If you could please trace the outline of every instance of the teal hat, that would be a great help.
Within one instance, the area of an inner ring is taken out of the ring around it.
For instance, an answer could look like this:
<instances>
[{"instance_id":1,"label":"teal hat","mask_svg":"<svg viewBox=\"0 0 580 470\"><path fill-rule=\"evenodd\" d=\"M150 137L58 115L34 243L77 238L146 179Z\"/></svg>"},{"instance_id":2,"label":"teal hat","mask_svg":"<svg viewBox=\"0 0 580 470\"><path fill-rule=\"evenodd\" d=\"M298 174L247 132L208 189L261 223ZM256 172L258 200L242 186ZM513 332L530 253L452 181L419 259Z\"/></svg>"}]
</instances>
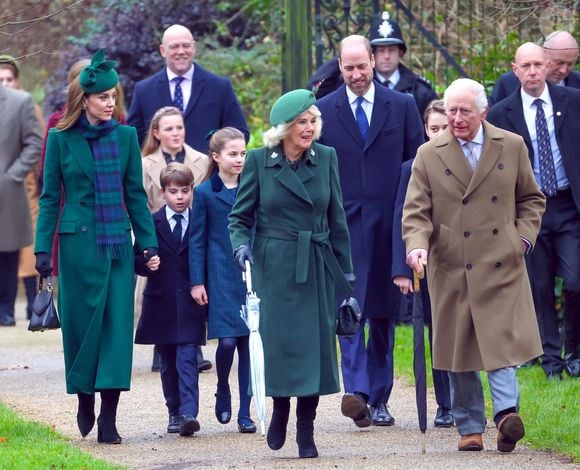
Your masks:
<instances>
[{"instance_id":1,"label":"teal hat","mask_svg":"<svg viewBox=\"0 0 580 470\"><path fill-rule=\"evenodd\" d=\"M270 125L275 126L281 124L290 122L314 105L316 101L316 97L312 91L304 89L297 89L286 93L276 100L271 110L270 117Z\"/></svg>"},{"instance_id":2,"label":"teal hat","mask_svg":"<svg viewBox=\"0 0 580 470\"><path fill-rule=\"evenodd\" d=\"M82 90L86 93L99 93L111 89L118 83L119 79L117 72L113 69L117 62L110 60L106 61L104 55L104 49L99 49L93 56L91 60L91 64L85 67L81 72L79 76L79 79Z\"/></svg>"}]
</instances>

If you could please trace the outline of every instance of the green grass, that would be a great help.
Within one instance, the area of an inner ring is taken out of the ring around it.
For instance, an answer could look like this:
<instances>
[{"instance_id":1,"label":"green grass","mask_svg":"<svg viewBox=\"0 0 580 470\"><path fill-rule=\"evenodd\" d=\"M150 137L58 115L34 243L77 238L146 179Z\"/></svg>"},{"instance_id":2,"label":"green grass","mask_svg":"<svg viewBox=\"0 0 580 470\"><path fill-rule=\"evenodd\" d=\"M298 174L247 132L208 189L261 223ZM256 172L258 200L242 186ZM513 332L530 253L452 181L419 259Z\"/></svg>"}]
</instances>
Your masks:
<instances>
[{"instance_id":1,"label":"green grass","mask_svg":"<svg viewBox=\"0 0 580 470\"><path fill-rule=\"evenodd\" d=\"M523 442L533 448L549 451L570 456L576 463L580 462L580 447L578 439L580 432L580 384L578 380L565 375L563 381L547 381L541 367L518 369L517 375L520 388L520 412L526 428L526 435ZM396 330L395 353L395 376L407 378L413 385L413 334L412 327L398 326ZM486 401L486 413L488 420L492 420L492 408L486 373L482 373L482 380L484 387L484 394ZM432 378L428 369L427 378L429 387L432 387ZM429 359L428 342L425 334L426 342L426 354Z\"/></svg>"},{"instance_id":2,"label":"green grass","mask_svg":"<svg viewBox=\"0 0 580 470\"><path fill-rule=\"evenodd\" d=\"M32 469L36 470L43 469L79 469L104 470L124 468L94 458L89 454L71 445L66 437L62 436L43 424L23 420L4 404L0 403L0 468L8 470L15 469L21 470Z\"/></svg>"}]
</instances>

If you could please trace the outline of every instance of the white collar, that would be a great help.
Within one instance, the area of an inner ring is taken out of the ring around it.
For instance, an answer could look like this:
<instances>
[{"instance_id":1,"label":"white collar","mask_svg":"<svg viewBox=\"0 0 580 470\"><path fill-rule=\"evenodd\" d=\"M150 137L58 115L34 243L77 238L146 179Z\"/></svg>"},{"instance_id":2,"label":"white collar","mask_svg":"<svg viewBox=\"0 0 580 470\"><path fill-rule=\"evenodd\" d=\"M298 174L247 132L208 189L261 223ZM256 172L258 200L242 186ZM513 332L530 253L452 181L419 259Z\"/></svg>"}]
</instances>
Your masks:
<instances>
[{"instance_id":1,"label":"white collar","mask_svg":"<svg viewBox=\"0 0 580 470\"><path fill-rule=\"evenodd\" d=\"M187 209L180 213L176 212L167 205L166 206L166 216L168 221L170 221L173 217L173 215L178 214L182 215L185 222L188 222L189 214L189 210Z\"/></svg>"},{"instance_id":2,"label":"white collar","mask_svg":"<svg viewBox=\"0 0 580 470\"><path fill-rule=\"evenodd\" d=\"M472 140L468 141L458 138L458 140L462 146L468 143L473 143L477 144L481 146L483 145L483 126L481 123L480 126L476 134Z\"/></svg>"},{"instance_id":3,"label":"white collar","mask_svg":"<svg viewBox=\"0 0 580 470\"><path fill-rule=\"evenodd\" d=\"M536 99L540 99L547 104L551 104L551 98L549 92L548 85L546 84L543 91L539 97L533 97L527 93L521 88L520 92L521 94L522 102L524 109L528 108L531 109L534 107L535 110L535 105L533 104Z\"/></svg>"},{"instance_id":4,"label":"white collar","mask_svg":"<svg viewBox=\"0 0 580 470\"><path fill-rule=\"evenodd\" d=\"M368 89L366 93L363 96L365 100L372 104L374 103L375 89L374 84L372 81L371 84ZM348 101L351 105L354 104L358 97L348 86L346 86L346 90Z\"/></svg>"},{"instance_id":5,"label":"white collar","mask_svg":"<svg viewBox=\"0 0 580 470\"><path fill-rule=\"evenodd\" d=\"M194 65L192 62L192 65L188 71L182 75L175 74L175 73L168 68L166 68L166 70L169 82L171 82L174 78L179 77L181 77L192 82L194 70Z\"/></svg>"}]
</instances>

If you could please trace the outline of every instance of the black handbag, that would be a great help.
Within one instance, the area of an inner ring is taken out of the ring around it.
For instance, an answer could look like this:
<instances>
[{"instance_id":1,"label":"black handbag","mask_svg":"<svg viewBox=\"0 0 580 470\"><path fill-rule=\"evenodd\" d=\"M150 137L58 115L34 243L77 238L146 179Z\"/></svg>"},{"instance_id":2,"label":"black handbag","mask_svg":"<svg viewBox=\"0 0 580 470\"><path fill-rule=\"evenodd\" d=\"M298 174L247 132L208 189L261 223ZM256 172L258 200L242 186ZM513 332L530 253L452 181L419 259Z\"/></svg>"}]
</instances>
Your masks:
<instances>
[{"instance_id":1,"label":"black handbag","mask_svg":"<svg viewBox=\"0 0 580 470\"><path fill-rule=\"evenodd\" d=\"M338 312L336 334L340 336L353 336L359 329L362 317L362 313L359 305L357 301L354 297L349 297L340 305Z\"/></svg>"},{"instance_id":2,"label":"black handbag","mask_svg":"<svg viewBox=\"0 0 580 470\"><path fill-rule=\"evenodd\" d=\"M41 276L39 283L38 290L32 305L32 312L28 329L30 331L42 331L54 329L58 329L61 327L53 297L53 292L50 275L47 279L46 289L43 288L43 283L44 279Z\"/></svg>"}]
</instances>

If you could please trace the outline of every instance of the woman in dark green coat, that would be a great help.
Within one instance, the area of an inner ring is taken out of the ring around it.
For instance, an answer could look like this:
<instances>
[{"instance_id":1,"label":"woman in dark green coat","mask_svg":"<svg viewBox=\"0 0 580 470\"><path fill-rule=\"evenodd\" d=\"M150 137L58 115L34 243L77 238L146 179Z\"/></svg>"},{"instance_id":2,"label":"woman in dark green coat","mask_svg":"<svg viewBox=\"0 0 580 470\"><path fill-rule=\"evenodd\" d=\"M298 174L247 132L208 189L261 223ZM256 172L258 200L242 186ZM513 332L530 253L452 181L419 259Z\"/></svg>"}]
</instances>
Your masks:
<instances>
[{"instance_id":1,"label":"woman in dark green coat","mask_svg":"<svg viewBox=\"0 0 580 470\"><path fill-rule=\"evenodd\" d=\"M278 99L271 110L270 121L273 127L263 135L266 147L248 152L241 176L237 199L229 218L229 230L237 264L243 271L245 259L253 263L254 287L260 300L260 330L264 346L265 361L266 395L273 397L273 413L267 437L269 447L276 450L284 446L291 397L297 397L297 440L300 458L316 457L318 453L313 438L313 424L320 395L339 392L336 344L336 286L343 294L351 290L349 282L354 280L348 232L339 182L337 157L334 149L313 142L320 136L322 124L313 93L307 90L294 90ZM250 249L250 240L253 227L256 233Z\"/></svg>"},{"instance_id":2,"label":"woman in dark green coat","mask_svg":"<svg viewBox=\"0 0 580 470\"><path fill-rule=\"evenodd\" d=\"M101 408L98 420L98 442L121 443L121 438L116 429L116 412L120 391L129 389L132 363L134 261L131 239L131 227L140 246L146 247L150 256L156 253L157 241L142 182L141 158L135 128L120 125L112 118L117 92L118 75L113 68L114 62L105 60L101 49L96 53L91 62L69 86L66 110L56 129L49 132L44 170L44 189L41 196L35 247L36 267L42 278L50 275L51 251L55 230L59 238L59 294L58 303L62 329L67 393L79 395L77 422L83 437L90 432L95 422L95 391L101 392ZM61 196L65 201L59 220Z\"/></svg>"}]
</instances>

